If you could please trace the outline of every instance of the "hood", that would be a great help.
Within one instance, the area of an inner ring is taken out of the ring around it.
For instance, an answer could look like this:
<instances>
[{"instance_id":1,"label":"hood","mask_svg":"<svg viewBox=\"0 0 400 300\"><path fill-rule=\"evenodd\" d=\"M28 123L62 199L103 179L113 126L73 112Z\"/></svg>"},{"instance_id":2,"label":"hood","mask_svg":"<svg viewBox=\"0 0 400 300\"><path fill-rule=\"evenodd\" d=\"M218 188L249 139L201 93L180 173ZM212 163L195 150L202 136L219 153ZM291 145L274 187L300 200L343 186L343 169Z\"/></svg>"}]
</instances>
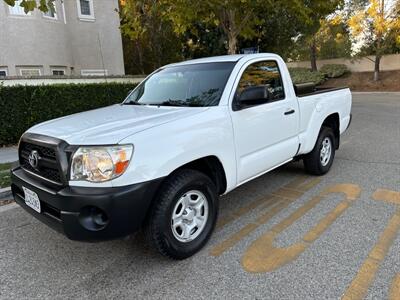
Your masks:
<instances>
[{"instance_id":1,"label":"hood","mask_svg":"<svg viewBox=\"0 0 400 300\"><path fill-rule=\"evenodd\" d=\"M70 144L75 145L87 145L116 144L123 139L133 134L174 120L187 117L207 110L207 107L202 108L184 107L167 107L122 105L119 104L102 108L76 114L52 120L36 125L28 130L27 132L40 134L55 137L64 140Z\"/></svg>"}]
</instances>

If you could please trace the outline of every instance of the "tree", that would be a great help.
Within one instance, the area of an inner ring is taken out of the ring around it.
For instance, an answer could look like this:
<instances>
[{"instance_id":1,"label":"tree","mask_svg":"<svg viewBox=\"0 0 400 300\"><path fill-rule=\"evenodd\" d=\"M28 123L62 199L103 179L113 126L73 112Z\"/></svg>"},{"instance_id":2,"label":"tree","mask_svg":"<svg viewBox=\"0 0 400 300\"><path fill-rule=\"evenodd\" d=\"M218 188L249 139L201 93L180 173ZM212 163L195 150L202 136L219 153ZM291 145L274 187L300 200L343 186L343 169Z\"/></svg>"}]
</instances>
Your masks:
<instances>
[{"instance_id":1,"label":"tree","mask_svg":"<svg viewBox=\"0 0 400 300\"><path fill-rule=\"evenodd\" d=\"M344 20L342 14L338 13L330 16L320 21L320 29L316 32L312 38L314 43L314 50L313 48L315 58L322 59L342 58L346 57L350 58L352 53L352 42L346 20ZM310 59L310 38L306 36L300 36L296 41L296 42L290 50L290 59L295 60L306 60ZM314 64L316 67L316 60Z\"/></svg>"},{"instance_id":2,"label":"tree","mask_svg":"<svg viewBox=\"0 0 400 300\"><path fill-rule=\"evenodd\" d=\"M54 1L56 0L40 0L39 3L35 0L22 0L20 4L20 6L24 8L25 13L27 13L34 10L35 9L39 9L40 11L47 12L50 10L53 11L55 10L54 5ZM16 0L4 0L5 3L11 6L15 6L16 4Z\"/></svg>"},{"instance_id":3,"label":"tree","mask_svg":"<svg viewBox=\"0 0 400 300\"><path fill-rule=\"evenodd\" d=\"M182 44L180 39L175 33L171 22L163 17L163 4L157 0L126 0L120 2L121 31L123 35L124 57L127 73L134 73L147 74L165 64L176 61L181 59Z\"/></svg>"},{"instance_id":4,"label":"tree","mask_svg":"<svg viewBox=\"0 0 400 300\"><path fill-rule=\"evenodd\" d=\"M216 26L220 28L224 34L227 41L228 54L233 54L237 53L238 39L241 37L246 39L251 38L257 35L257 26L261 25L263 20L259 18L257 11L264 6L268 6L273 0L264 1L260 0L209 0L205 1L193 0L163 0L166 10L165 16L171 20L175 26L175 30L178 34L182 34L192 29L192 25L196 22L199 21L209 26Z\"/></svg>"},{"instance_id":5,"label":"tree","mask_svg":"<svg viewBox=\"0 0 400 300\"><path fill-rule=\"evenodd\" d=\"M391 42L396 41L400 38L400 1L398 0L393 1L383 0L369 0L367 6L355 11L349 20L349 24L353 37L359 42L366 41L375 56L374 63L374 80L379 81L380 64L382 56L389 47L390 49Z\"/></svg>"},{"instance_id":6,"label":"tree","mask_svg":"<svg viewBox=\"0 0 400 300\"><path fill-rule=\"evenodd\" d=\"M329 18L321 21L321 27L317 33L318 55L319 59L327 59L338 58L351 57L352 51L352 44L348 26L346 21L343 18L341 14L337 14Z\"/></svg>"},{"instance_id":7,"label":"tree","mask_svg":"<svg viewBox=\"0 0 400 300\"><path fill-rule=\"evenodd\" d=\"M245 47L258 46L260 51L277 53L285 59L291 56L291 55L297 47L296 38L301 34L300 29L307 20L307 15L301 2L294 2L293 6L292 3L287 1L276 1L273 5L265 6L261 9L257 11L259 18L263 20L262 24L257 28L257 35L252 39L248 39L246 40L240 39L240 43Z\"/></svg>"},{"instance_id":8,"label":"tree","mask_svg":"<svg viewBox=\"0 0 400 300\"><path fill-rule=\"evenodd\" d=\"M339 8L345 2L342 0L304 0L304 8L307 13L308 17L308 21L304 23L304 25L301 31L301 39L307 44L309 48L311 67L312 71L317 71L317 51L318 53L317 44L317 33L321 27L321 21L325 19L329 15Z\"/></svg>"},{"instance_id":9,"label":"tree","mask_svg":"<svg viewBox=\"0 0 400 300\"><path fill-rule=\"evenodd\" d=\"M190 30L187 30L181 37L183 48L183 55L185 59L190 59L213 56L221 55L226 54L226 42L224 33L219 26L212 26L204 23L200 21L194 23Z\"/></svg>"}]
</instances>

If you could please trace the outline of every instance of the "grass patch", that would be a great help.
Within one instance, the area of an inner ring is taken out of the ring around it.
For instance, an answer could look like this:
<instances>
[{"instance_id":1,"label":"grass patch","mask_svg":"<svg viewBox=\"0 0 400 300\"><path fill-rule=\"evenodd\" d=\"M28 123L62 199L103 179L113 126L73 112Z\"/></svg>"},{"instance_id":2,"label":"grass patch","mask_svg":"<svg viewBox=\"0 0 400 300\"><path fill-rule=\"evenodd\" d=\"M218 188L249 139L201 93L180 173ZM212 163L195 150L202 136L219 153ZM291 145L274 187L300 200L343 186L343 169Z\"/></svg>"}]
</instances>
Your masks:
<instances>
[{"instance_id":1,"label":"grass patch","mask_svg":"<svg viewBox=\"0 0 400 300\"><path fill-rule=\"evenodd\" d=\"M0 164L0 172L5 171L6 171L10 170L13 163L3 163L5 164Z\"/></svg>"},{"instance_id":2,"label":"grass patch","mask_svg":"<svg viewBox=\"0 0 400 300\"><path fill-rule=\"evenodd\" d=\"M5 164L0 164L0 188L5 188L10 186L11 185L11 181L10 170L12 166L13 163L3 163Z\"/></svg>"},{"instance_id":3,"label":"grass patch","mask_svg":"<svg viewBox=\"0 0 400 300\"><path fill-rule=\"evenodd\" d=\"M5 188L10 186L11 184L11 177L9 172L5 171L6 172L1 172L0 175L0 188Z\"/></svg>"}]
</instances>

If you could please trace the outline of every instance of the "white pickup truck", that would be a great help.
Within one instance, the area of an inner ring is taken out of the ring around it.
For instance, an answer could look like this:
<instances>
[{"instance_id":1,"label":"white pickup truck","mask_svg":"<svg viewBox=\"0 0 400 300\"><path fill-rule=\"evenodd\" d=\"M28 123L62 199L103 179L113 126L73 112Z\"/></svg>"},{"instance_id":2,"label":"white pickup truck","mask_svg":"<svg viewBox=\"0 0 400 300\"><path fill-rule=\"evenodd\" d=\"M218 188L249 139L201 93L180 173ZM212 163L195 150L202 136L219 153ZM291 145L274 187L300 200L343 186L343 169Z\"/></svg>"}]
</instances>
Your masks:
<instances>
[{"instance_id":1,"label":"white pickup truck","mask_svg":"<svg viewBox=\"0 0 400 300\"><path fill-rule=\"evenodd\" d=\"M21 138L19 145L19 165L12 170L12 191L16 202L40 220L74 240L101 240L127 235L143 227L150 241L160 253L176 259L181 259L191 256L204 246L214 229L218 213L218 198L239 186L294 159L302 159L306 170L312 174L321 175L329 171L340 142L340 136L349 126L351 119L351 94L349 89L318 89L312 84L294 86L284 61L278 55L264 54L223 56L187 61L166 66L155 71L133 90L122 103L45 122L30 128Z\"/></svg>"}]
</instances>

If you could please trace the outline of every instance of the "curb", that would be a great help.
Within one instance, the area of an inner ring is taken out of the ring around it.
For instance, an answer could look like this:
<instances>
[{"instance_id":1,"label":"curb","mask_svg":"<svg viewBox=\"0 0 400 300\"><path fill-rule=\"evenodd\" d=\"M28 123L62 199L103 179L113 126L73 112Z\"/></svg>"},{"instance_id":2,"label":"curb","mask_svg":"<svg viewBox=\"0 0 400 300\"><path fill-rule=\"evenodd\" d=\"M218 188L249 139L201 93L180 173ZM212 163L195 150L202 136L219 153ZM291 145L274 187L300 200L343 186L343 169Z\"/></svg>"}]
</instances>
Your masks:
<instances>
[{"instance_id":1,"label":"curb","mask_svg":"<svg viewBox=\"0 0 400 300\"><path fill-rule=\"evenodd\" d=\"M19 206L19 205L15 203L10 203L12 204L3 205L5 206L0 206L0 213L13 209L18 208Z\"/></svg>"},{"instance_id":2,"label":"curb","mask_svg":"<svg viewBox=\"0 0 400 300\"><path fill-rule=\"evenodd\" d=\"M11 197L12 196L11 187L6 187L8 188L4 188L0 189L0 199L6 199Z\"/></svg>"}]
</instances>

